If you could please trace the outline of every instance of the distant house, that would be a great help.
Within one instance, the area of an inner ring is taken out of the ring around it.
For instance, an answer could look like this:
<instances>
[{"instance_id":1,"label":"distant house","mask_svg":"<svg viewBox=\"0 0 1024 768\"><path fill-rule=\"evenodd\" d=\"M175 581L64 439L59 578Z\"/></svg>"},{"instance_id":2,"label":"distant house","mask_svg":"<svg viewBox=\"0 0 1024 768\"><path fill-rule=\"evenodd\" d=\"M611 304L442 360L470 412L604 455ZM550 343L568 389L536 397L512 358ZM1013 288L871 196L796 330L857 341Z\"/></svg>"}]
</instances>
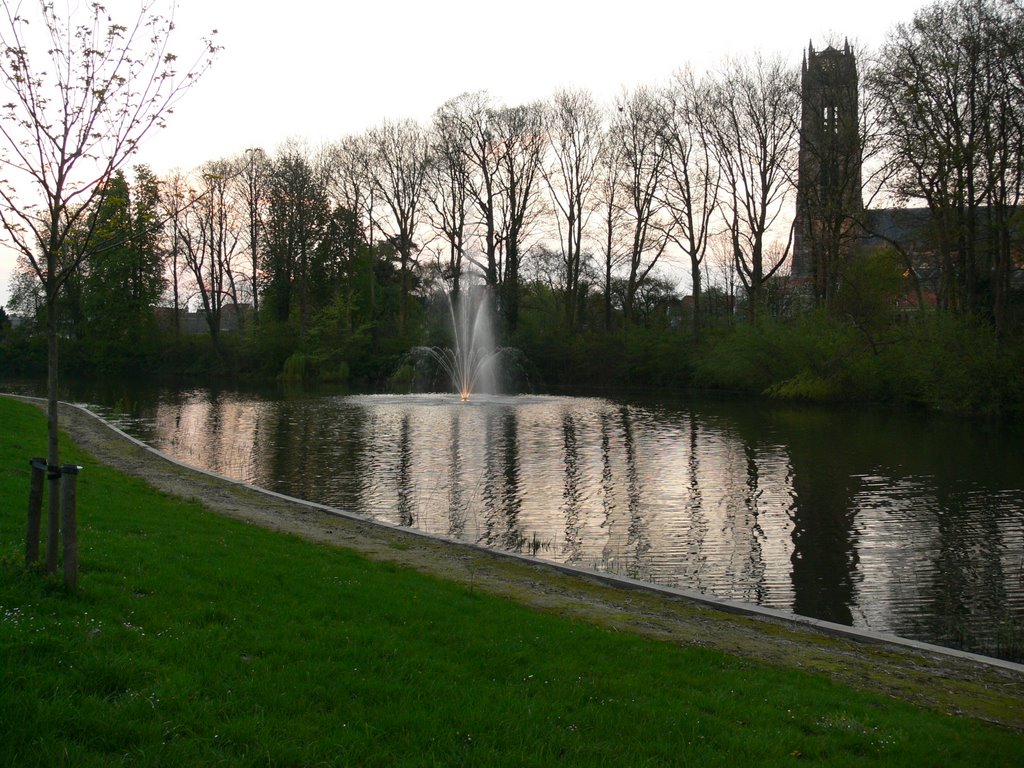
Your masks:
<instances>
[{"instance_id":1,"label":"distant house","mask_svg":"<svg viewBox=\"0 0 1024 768\"><path fill-rule=\"evenodd\" d=\"M221 309L219 329L221 333L228 333L238 331L252 314L252 304L244 303L238 305L237 310L235 304L226 304ZM181 333L187 335L197 335L209 333L209 326L207 320L206 312L201 308L195 311L178 311L178 327ZM164 329L172 331L175 327L175 310L171 307L156 307L157 320Z\"/></svg>"}]
</instances>

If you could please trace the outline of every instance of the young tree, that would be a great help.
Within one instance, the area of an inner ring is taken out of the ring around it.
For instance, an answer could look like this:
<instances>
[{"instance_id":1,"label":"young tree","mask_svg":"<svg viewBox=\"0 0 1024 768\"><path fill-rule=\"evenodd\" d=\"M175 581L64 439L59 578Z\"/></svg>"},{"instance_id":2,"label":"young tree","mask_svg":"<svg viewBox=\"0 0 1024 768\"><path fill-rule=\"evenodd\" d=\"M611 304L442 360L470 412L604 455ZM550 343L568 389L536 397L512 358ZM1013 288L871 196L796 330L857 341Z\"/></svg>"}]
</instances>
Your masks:
<instances>
[{"instance_id":1,"label":"young tree","mask_svg":"<svg viewBox=\"0 0 1024 768\"><path fill-rule=\"evenodd\" d=\"M216 49L208 40L201 58L181 71L168 45L173 27L173 2L166 16L158 12L159 0L142 0L137 17L124 23L112 19L100 3L85 4L65 17L54 3L43 0L37 3L5 4L0 19L0 84L3 88L0 129L0 221L12 245L27 258L44 289L47 317L48 356L48 462L51 468L50 516L53 521L59 516L57 383L58 339L56 304L61 288L87 253L68 252L70 232L87 224L88 213L101 200L114 173L124 166L144 136L162 125L175 104L207 68ZM47 571L56 570L56 549L47 556Z\"/></svg>"}]
</instances>

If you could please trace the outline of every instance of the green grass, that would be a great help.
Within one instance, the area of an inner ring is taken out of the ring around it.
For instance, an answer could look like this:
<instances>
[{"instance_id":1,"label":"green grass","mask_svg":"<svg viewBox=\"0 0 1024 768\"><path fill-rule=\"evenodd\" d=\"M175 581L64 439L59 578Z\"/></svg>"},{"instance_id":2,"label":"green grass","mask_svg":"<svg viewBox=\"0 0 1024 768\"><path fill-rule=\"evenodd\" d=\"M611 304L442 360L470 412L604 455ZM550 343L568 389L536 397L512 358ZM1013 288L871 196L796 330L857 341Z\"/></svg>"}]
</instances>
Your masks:
<instances>
[{"instance_id":1,"label":"green grass","mask_svg":"<svg viewBox=\"0 0 1024 768\"><path fill-rule=\"evenodd\" d=\"M197 504L181 502L100 465L66 445L62 459L86 465L79 479L81 578L76 593L24 567L22 551L29 479L27 459L45 446L45 422L38 410L0 399L0 766L115 765L474 765L660 766L665 765L1023 765L1024 737L980 722L948 717L835 685L822 677L754 665L738 658L607 631L528 610L520 606L350 553L216 517Z\"/></svg>"}]
</instances>

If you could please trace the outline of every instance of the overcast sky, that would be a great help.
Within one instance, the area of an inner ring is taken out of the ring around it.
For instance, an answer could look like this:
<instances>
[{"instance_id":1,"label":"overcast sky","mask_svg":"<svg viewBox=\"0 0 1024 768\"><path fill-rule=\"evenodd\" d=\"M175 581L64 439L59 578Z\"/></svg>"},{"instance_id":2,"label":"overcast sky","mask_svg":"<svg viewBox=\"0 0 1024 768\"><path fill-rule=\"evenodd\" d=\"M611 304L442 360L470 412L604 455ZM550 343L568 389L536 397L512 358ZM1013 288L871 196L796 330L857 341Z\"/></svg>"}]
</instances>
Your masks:
<instances>
[{"instance_id":1,"label":"overcast sky","mask_svg":"<svg viewBox=\"0 0 1024 768\"><path fill-rule=\"evenodd\" d=\"M222 49L211 71L186 96L164 130L148 138L137 157L161 174L178 167L188 170L203 162L259 146L271 152L287 138L302 138L314 145L364 130L386 118L426 120L445 100L466 91L485 89L507 105L543 99L562 86L586 87L601 99L612 99L623 87L659 83L688 62L698 71L714 66L725 56L741 56L752 51L779 52L796 64L810 39L820 46L830 36L876 47L896 22L909 21L924 0L863 0L853 3L777 0L625 0L603 3L598 0L274 0L179 0L172 50L188 61L199 51L201 36L215 29ZM14 253L0 246L0 305L6 301ZM140 0L104 0L112 18L135 18ZM74 8L81 0L65 0Z\"/></svg>"}]
</instances>

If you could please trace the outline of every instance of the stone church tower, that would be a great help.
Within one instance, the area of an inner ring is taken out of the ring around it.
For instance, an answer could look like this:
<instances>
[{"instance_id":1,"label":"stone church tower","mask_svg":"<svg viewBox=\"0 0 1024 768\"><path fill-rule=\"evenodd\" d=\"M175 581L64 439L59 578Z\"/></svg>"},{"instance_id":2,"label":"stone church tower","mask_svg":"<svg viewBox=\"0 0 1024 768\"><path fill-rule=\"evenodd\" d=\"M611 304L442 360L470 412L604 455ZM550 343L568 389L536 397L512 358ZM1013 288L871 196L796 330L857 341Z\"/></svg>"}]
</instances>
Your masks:
<instances>
[{"instance_id":1,"label":"stone church tower","mask_svg":"<svg viewBox=\"0 0 1024 768\"><path fill-rule=\"evenodd\" d=\"M854 54L847 41L841 51L831 46L817 53L810 44L803 62L801 82L802 107L801 114L796 215L792 268L793 277L812 279L816 296L825 300L834 289L838 278L839 260L848 248L851 231L863 212L861 172L862 152L858 113L858 73Z\"/></svg>"}]
</instances>

